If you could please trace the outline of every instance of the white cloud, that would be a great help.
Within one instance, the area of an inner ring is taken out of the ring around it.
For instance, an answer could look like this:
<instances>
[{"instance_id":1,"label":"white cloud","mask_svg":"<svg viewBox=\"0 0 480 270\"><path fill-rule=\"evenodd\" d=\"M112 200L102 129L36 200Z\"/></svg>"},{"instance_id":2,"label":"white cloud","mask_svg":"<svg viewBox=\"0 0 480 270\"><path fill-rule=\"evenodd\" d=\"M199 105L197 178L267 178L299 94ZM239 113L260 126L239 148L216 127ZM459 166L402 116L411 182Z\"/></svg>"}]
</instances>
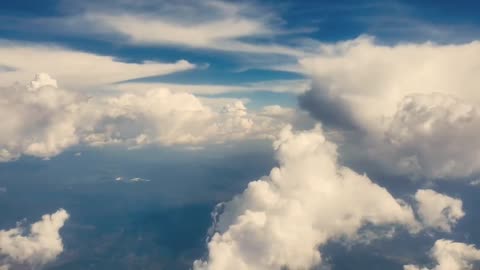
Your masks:
<instances>
[{"instance_id":1,"label":"white cloud","mask_svg":"<svg viewBox=\"0 0 480 270\"><path fill-rule=\"evenodd\" d=\"M146 82L127 82L113 85L112 88L124 91L136 91L154 88L167 88L174 92L185 92L194 94L211 95L224 93L239 92L268 91L278 93L302 93L308 90L310 86L310 81L301 79L299 80L276 80L241 84L243 85L226 85L212 84L214 85L202 84L198 85L192 84L178 84L168 83Z\"/></svg>"},{"instance_id":2,"label":"white cloud","mask_svg":"<svg viewBox=\"0 0 480 270\"><path fill-rule=\"evenodd\" d=\"M25 229L20 225L15 228L7 230L0 230L0 257L4 256L0 263L4 269L8 269L10 264L27 264L33 267L41 266L56 259L56 258L63 250L63 243L59 231L63 226L69 215L65 210L61 209L50 215L46 215L42 216L42 220L32 224L28 233L25 233Z\"/></svg>"},{"instance_id":3,"label":"white cloud","mask_svg":"<svg viewBox=\"0 0 480 270\"><path fill-rule=\"evenodd\" d=\"M85 15L69 18L70 25L83 24L94 25L98 27L94 31L111 34L115 33L125 36L130 43L148 45L171 45L195 48L228 51L267 54L279 54L297 56L304 55L303 51L294 48L269 42L249 42L240 39L245 38L266 38L270 40L272 36L283 34L284 31L274 26L278 24L278 18L258 5L251 5L218 1L202 1L189 4L186 8L180 2L176 6L160 7L153 15L147 11L113 12L108 13L94 10L88 10Z\"/></svg>"},{"instance_id":4,"label":"white cloud","mask_svg":"<svg viewBox=\"0 0 480 270\"><path fill-rule=\"evenodd\" d=\"M135 178L132 178L128 181L133 182L147 182L151 181L149 179L145 179L137 177L133 177Z\"/></svg>"},{"instance_id":5,"label":"white cloud","mask_svg":"<svg viewBox=\"0 0 480 270\"><path fill-rule=\"evenodd\" d=\"M291 269L309 269L322 263L322 258L318 248L329 241L341 238L354 240L358 239L357 231L367 224L380 226L393 225L402 225L414 232L420 229L411 208L401 201L396 199L385 189L372 182L367 176L358 174L348 168L338 164L336 145L326 140L320 128L295 134L288 128L284 129L274 145L280 166L272 169L270 175L250 183L244 192L222 206L223 208L214 224L215 233L208 243L208 257L205 261L199 260L194 262L194 270L220 270L229 269L248 270Z\"/></svg>"},{"instance_id":6,"label":"white cloud","mask_svg":"<svg viewBox=\"0 0 480 270\"><path fill-rule=\"evenodd\" d=\"M428 190L418 190L415 195L415 200L417 201L418 209L417 211L421 221L427 227L435 228L443 231L450 232L452 228L465 214L462 208L463 202L459 199L453 198L443 194L438 193L432 190L426 189Z\"/></svg>"},{"instance_id":7,"label":"white cloud","mask_svg":"<svg viewBox=\"0 0 480 270\"><path fill-rule=\"evenodd\" d=\"M91 90L92 86L96 90L104 88L108 85L116 82L143 77L161 75L191 69L196 66L185 60L181 60L171 63L164 63L148 61L141 63L127 63L110 56L105 56L84 52L69 49L51 45L36 45L24 43L5 41L0 41L0 65L4 65L12 68L12 71L6 72L0 72L0 81L5 85L29 80L32 75L40 71L47 73L60 81L60 86L70 89Z\"/></svg>"},{"instance_id":8,"label":"white cloud","mask_svg":"<svg viewBox=\"0 0 480 270\"><path fill-rule=\"evenodd\" d=\"M47 158L58 154L68 147L81 143L100 145L118 143L135 146L153 143L164 145L197 145L203 143L220 143L231 140L251 138L271 138L288 121L295 118L297 114L294 110L285 110L280 114L266 114L262 112L249 112L241 101L223 104L223 108L219 110L193 95L186 93L173 93L167 89L154 89L137 93L124 93L108 96L97 96L88 98L71 91L56 87L56 82L46 74L41 74L27 86L17 85L0 89L0 118L2 125L0 136L0 160L5 161L15 159L23 154Z\"/></svg>"},{"instance_id":9,"label":"white cloud","mask_svg":"<svg viewBox=\"0 0 480 270\"><path fill-rule=\"evenodd\" d=\"M386 142L382 146L387 153L396 169L415 176L425 176L432 179L461 178L480 173L480 153L474 149L480 148L480 144L476 137L480 128L480 113L477 106L469 104L453 97L442 94L418 94L405 97L400 103L385 133Z\"/></svg>"},{"instance_id":10,"label":"white cloud","mask_svg":"<svg viewBox=\"0 0 480 270\"><path fill-rule=\"evenodd\" d=\"M150 179L146 179L138 177L134 177L134 178L127 179L123 177L120 176L115 178L115 181L120 182L134 183L141 182L148 182L152 181Z\"/></svg>"},{"instance_id":11,"label":"white cloud","mask_svg":"<svg viewBox=\"0 0 480 270\"><path fill-rule=\"evenodd\" d=\"M0 115L2 130L0 133L0 161L8 160L17 158L22 153L42 157L48 157L57 154L66 148L79 142L79 140L76 129L81 120L78 114L79 110L78 102L79 98L75 93L65 91L55 87L56 82L45 74L39 74L33 82L26 86L19 85L15 85L11 87L0 88Z\"/></svg>"},{"instance_id":12,"label":"white cloud","mask_svg":"<svg viewBox=\"0 0 480 270\"><path fill-rule=\"evenodd\" d=\"M371 157L387 165L388 169L416 177L435 179L462 178L480 173L480 155L474 149L480 147L475 135L480 127L478 108L480 104L480 95L476 88L480 82L478 74L480 42L455 45L439 45L430 43L414 44L401 44L390 46L377 44L370 38L362 37L355 40L326 45L322 44L318 57L301 59L305 72L311 75L314 81L312 90L303 96L301 105L320 120L337 128L360 130L365 136L366 144ZM357 143L362 141L355 137Z\"/></svg>"},{"instance_id":13,"label":"white cloud","mask_svg":"<svg viewBox=\"0 0 480 270\"><path fill-rule=\"evenodd\" d=\"M478 179L470 181L470 183L468 183L472 186L480 186L480 179Z\"/></svg>"},{"instance_id":14,"label":"white cloud","mask_svg":"<svg viewBox=\"0 0 480 270\"><path fill-rule=\"evenodd\" d=\"M473 270L473 263L480 261L480 250L476 249L473 245L469 245L462 243L442 239L436 241L431 251L431 256L437 263L436 267L431 268L421 267L413 265L408 265L404 266L404 270Z\"/></svg>"},{"instance_id":15,"label":"white cloud","mask_svg":"<svg viewBox=\"0 0 480 270\"><path fill-rule=\"evenodd\" d=\"M311 75L317 84L318 91L329 91L343 100L358 114L355 118L362 126L368 126L372 128L381 128L383 119L393 116L399 102L408 94L428 94L435 92L447 94L466 99L476 104L480 104L480 97L476 88L480 79L476 75L477 67L480 62L475 56L480 52L480 42L457 45L436 45L431 43L415 44L399 44L394 46L378 45L370 38L362 37L355 40L328 45L323 45L321 52L317 57L302 59L300 62L306 72Z\"/></svg>"}]
</instances>

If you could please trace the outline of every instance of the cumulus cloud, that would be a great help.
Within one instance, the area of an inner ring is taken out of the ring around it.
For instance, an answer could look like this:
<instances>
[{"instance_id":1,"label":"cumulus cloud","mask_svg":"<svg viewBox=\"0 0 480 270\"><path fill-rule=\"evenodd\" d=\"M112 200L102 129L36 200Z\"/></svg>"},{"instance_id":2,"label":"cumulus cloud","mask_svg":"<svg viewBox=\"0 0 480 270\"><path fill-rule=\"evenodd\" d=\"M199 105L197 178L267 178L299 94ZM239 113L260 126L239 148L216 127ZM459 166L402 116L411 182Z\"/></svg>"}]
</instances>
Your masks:
<instances>
[{"instance_id":1,"label":"cumulus cloud","mask_svg":"<svg viewBox=\"0 0 480 270\"><path fill-rule=\"evenodd\" d=\"M354 40L321 46L320 52L317 57L305 58L299 61L306 73L312 76L317 85L315 91L326 91L340 99L357 114L356 121L363 126L379 127L383 118L390 117L394 114L398 104L406 95L415 93L428 94L435 92L458 96L472 101L479 105L480 96L476 90L479 80L476 75L479 59L474 57L480 52L480 42L457 45L438 45L430 43L416 44L400 44L392 46L376 44L372 38L366 37L361 37ZM457 67L454 71L451 67Z\"/></svg>"},{"instance_id":2,"label":"cumulus cloud","mask_svg":"<svg viewBox=\"0 0 480 270\"><path fill-rule=\"evenodd\" d=\"M412 209L400 200L394 198L386 189L375 184L366 175L360 175L348 168L338 164L337 146L325 139L320 126L313 130L295 133L289 128L284 129L274 144L280 167L273 168L270 174L256 181L251 182L243 193L219 207L223 209L216 218L214 225L215 233L208 242L208 259L195 261L194 270L213 270L234 269L243 270L296 269L308 269L322 264L322 257L318 249L329 241L339 239L356 240L358 231L365 225L381 226L400 225L413 232L419 231L420 227L414 216Z\"/></svg>"},{"instance_id":3,"label":"cumulus cloud","mask_svg":"<svg viewBox=\"0 0 480 270\"><path fill-rule=\"evenodd\" d=\"M417 94L405 97L400 103L385 133L385 141L383 148L388 151L387 156L392 158L392 162L397 170L416 176L425 176L432 179L461 178L480 173L480 152L473 150L480 148L479 142L475 139L480 129L480 114L478 107L448 95L440 94Z\"/></svg>"},{"instance_id":4,"label":"cumulus cloud","mask_svg":"<svg viewBox=\"0 0 480 270\"><path fill-rule=\"evenodd\" d=\"M57 87L57 82L46 74L40 74L27 86L18 84L11 87L0 88L0 119L3 127L0 136L0 160L5 161L15 159L23 154L46 158L56 155L72 145L83 143L91 145L101 145L119 143L131 146L136 146L154 143L164 145L194 145L202 143L221 143L227 141L248 138L268 138L277 133L284 123L296 115L295 111L282 110L282 113L272 114L264 113L267 109L257 112L250 112L240 100L222 104L223 108L218 110L195 96L187 93L173 93L167 89L155 89L133 93L124 93L113 95L88 97Z\"/></svg>"},{"instance_id":5,"label":"cumulus cloud","mask_svg":"<svg viewBox=\"0 0 480 270\"><path fill-rule=\"evenodd\" d=\"M431 250L431 257L436 261L437 265L432 268L422 267L417 266L413 265L408 265L404 266L404 270L469 270L473 269L473 263L480 261L480 250L476 249L475 246L457 242L442 239L436 241L433 248Z\"/></svg>"},{"instance_id":6,"label":"cumulus cloud","mask_svg":"<svg viewBox=\"0 0 480 270\"><path fill-rule=\"evenodd\" d=\"M462 208L463 202L459 199L453 198L443 194L438 193L432 190L427 189L425 190L418 190L414 196L418 206L417 212L423 224L428 227L434 228L448 232L450 232L452 228L465 214Z\"/></svg>"},{"instance_id":7,"label":"cumulus cloud","mask_svg":"<svg viewBox=\"0 0 480 270\"><path fill-rule=\"evenodd\" d=\"M52 214L42 216L41 220L32 224L27 234L24 229L20 224L15 228L7 230L0 230L0 269L9 269L9 265L16 264L26 264L36 268L54 260L63 250L63 245L61 237L59 233L65 222L70 217L66 210L61 209Z\"/></svg>"},{"instance_id":8,"label":"cumulus cloud","mask_svg":"<svg viewBox=\"0 0 480 270\"><path fill-rule=\"evenodd\" d=\"M57 154L67 147L77 143L79 139L76 133L76 128L80 120L78 117L79 106L77 101L79 98L73 93L56 88L56 81L52 79L46 74L39 74L28 86L18 85L14 85L11 87L0 88L0 115L2 130L0 133L0 161L8 160L17 158L22 153L42 157L48 157Z\"/></svg>"},{"instance_id":9,"label":"cumulus cloud","mask_svg":"<svg viewBox=\"0 0 480 270\"><path fill-rule=\"evenodd\" d=\"M354 144L363 144L370 156L391 170L417 178L442 179L463 178L480 173L480 158L477 152L471 150L479 147L475 134L479 129L479 114L480 96L477 90L478 82L477 68L480 63L476 56L480 51L480 42L455 45L440 45L429 43L416 44L378 45L372 38L360 37L359 39L333 44L324 44L320 46L320 53L315 57L302 59L300 63L313 79L312 89L300 97L300 105L327 126L340 130L357 131L357 136L353 136Z\"/></svg>"}]
</instances>

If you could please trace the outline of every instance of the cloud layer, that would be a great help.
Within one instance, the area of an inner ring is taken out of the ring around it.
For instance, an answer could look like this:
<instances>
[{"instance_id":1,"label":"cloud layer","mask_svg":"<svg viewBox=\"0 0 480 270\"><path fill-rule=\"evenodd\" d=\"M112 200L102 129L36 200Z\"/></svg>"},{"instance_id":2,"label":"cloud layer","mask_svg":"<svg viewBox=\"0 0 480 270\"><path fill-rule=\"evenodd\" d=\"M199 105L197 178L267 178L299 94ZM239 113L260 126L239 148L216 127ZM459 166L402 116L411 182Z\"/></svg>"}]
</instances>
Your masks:
<instances>
[{"instance_id":1,"label":"cloud layer","mask_svg":"<svg viewBox=\"0 0 480 270\"><path fill-rule=\"evenodd\" d=\"M152 143L164 145L193 145L225 142L231 140L250 138L270 138L287 122L296 116L295 110L278 107L268 107L256 112L249 112L241 101L220 102L222 109L217 109L213 105L209 105L193 95L185 93L173 93L167 89L155 89L133 93L128 93L106 96L89 97L57 87L57 82L46 74L39 74L31 83L25 86L19 84L0 89L0 117L3 127L0 137L0 160L6 161L18 158L22 154L46 158L56 155L71 146L81 143L96 145L119 143L129 146L138 146ZM211 104L216 100L209 100Z\"/></svg>"}]
</instances>

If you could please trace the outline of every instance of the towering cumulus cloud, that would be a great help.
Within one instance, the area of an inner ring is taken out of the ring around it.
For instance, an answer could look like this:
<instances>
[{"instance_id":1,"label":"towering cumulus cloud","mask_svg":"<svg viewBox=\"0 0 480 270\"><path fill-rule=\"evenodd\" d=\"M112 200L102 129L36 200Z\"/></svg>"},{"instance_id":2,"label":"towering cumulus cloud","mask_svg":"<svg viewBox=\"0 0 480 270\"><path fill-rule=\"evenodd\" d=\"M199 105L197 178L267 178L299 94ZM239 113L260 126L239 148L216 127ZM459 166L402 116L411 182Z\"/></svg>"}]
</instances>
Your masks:
<instances>
[{"instance_id":1,"label":"towering cumulus cloud","mask_svg":"<svg viewBox=\"0 0 480 270\"><path fill-rule=\"evenodd\" d=\"M38 74L32 82L26 86L17 84L11 87L0 88L0 120L1 124L0 141L0 161L8 160L16 158L22 153L42 157L47 157L57 154L67 147L77 143L79 139L76 130L79 123L78 115L79 107L79 97L72 93L57 88L57 82L51 78L46 74Z\"/></svg>"},{"instance_id":2,"label":"towering cumulus cloud","mask_svg":"<svg viewBox=\"0 0 480 270\"><path fill-rule=\"evenodd\" d=\"M0 88L0 121L2 126L0 133L0 162L15 159L23 154L46 158L56 155L70 146L81 143L92 145L100 145L118 143L134 146L152 143L163 145L187 145L203 143L217 143L235 139L267 137L278 132L280 126L294 115L293 111L284 110L279 114L268 113L269 107L257 112L248 111L244 104L238 100L222 104L223 109L216 109L212 104L215 100L207 102L191 94L183 93L174 93L167 89L153 89L131 93L123 93L111 95L89 97L58 87L57 82L46 74L38 74L35 79L27 85L16 84L10 87Z\"/></svg>"},{"instance_id":3,"label":"towering cumulus cloud","mask_svg":"<svg viewBox=\"0 0 480 270\"><path fill-rule=\"evenodd\" d=\"M9 269L9 265L26 264L36 267L43 265L54 260L63 250L63 243L59 231L63 226L69 215L65 210L61 209L50 215L44 215L40 221L32 224L28 233L25 233L24 227L18 226L15 228L7 230L0 230L0 269Z\"/></svg>"},{"instance_id":4,"label":"towering cumulus cloud","mask_svg":"<svg viewBox=\"0 0 480 270\"><path fill-rule=\"evenodd\" d=\"M475 262L478 267L478 262L480 262L480 250L476 249L473 245L469 245L462 243L442 239L436 241L430 253L431 257L436 261L437 265L432 268L421 267L413 265L408 265L404 266L404 270L472 270Z\"/></svg>"},{"instance_id":5,"label":"towering cumulus cloud","mask_svg":"<svg viewBox=\"0 0 480 270\"><path fill-rule=\"evenodd\" d=\"M293 270L308 269L322 264L322 257L319 248L330 240L339 239L354 240L358 235L358 231L366 224L378 226L400 225L415 233L420 227L415 219L411 208L401 201L396 199L385 189L372 182L367 176L358 174L350 169L338 164L336 145L325 139L320 126L310 131L295 133L289 128L284 129L274 144L279 167L273 168L270 175L250 183L245 191L231 201L223 205L223 211L214 225L215 233L208 243L208 259L195 261L194 270L223 270L227 269L248 270L277 270L286 267Z\"/></svg>"},{"instance_id":6,"label":"towering cumulus cloud","mask_svg":"<svg viewBox=\"0 0 480 270\"><path fill-rule=\"evenodd\" d=\"M480 147L476 134L480 126L480 116L478 108L480 104L478 68L480 61L477 56L480 52L480 42L455 45L438 45L430 43L418 44L401 44L390 46L376 44L373 39L363 37L355 40L322 46L319 55L301 60L301 64L314 80L312 89L300 97L301 106L332 129L357 131L356 136L347 143L364 144L365 152L389 170L419 178L440 179L464 178L480 173L480 156L478 151L471 151Z\"/></svg>"}]
</instances>

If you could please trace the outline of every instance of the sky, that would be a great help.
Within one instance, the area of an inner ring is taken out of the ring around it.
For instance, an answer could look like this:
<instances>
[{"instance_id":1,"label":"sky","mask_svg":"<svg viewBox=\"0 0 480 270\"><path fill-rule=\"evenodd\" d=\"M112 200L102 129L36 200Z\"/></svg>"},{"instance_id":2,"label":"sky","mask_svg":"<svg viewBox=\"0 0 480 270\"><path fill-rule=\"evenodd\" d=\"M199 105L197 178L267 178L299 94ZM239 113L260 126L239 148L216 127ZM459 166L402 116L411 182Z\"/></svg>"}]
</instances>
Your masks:
<instances>
[{"instance_id":1,"label":"sky","mask_svg":"<svg viewBox=\"0 0 480 270\"><path fill-rule=\"evenodd\" d=\"M480 95L478 91L480 64L480 20L476 1L313 1L67 0L19 0L0 2L0 270L109 269L210 270L472 270L480 268L479 194L480 190Z\"/></svg>"}]
</instances>

